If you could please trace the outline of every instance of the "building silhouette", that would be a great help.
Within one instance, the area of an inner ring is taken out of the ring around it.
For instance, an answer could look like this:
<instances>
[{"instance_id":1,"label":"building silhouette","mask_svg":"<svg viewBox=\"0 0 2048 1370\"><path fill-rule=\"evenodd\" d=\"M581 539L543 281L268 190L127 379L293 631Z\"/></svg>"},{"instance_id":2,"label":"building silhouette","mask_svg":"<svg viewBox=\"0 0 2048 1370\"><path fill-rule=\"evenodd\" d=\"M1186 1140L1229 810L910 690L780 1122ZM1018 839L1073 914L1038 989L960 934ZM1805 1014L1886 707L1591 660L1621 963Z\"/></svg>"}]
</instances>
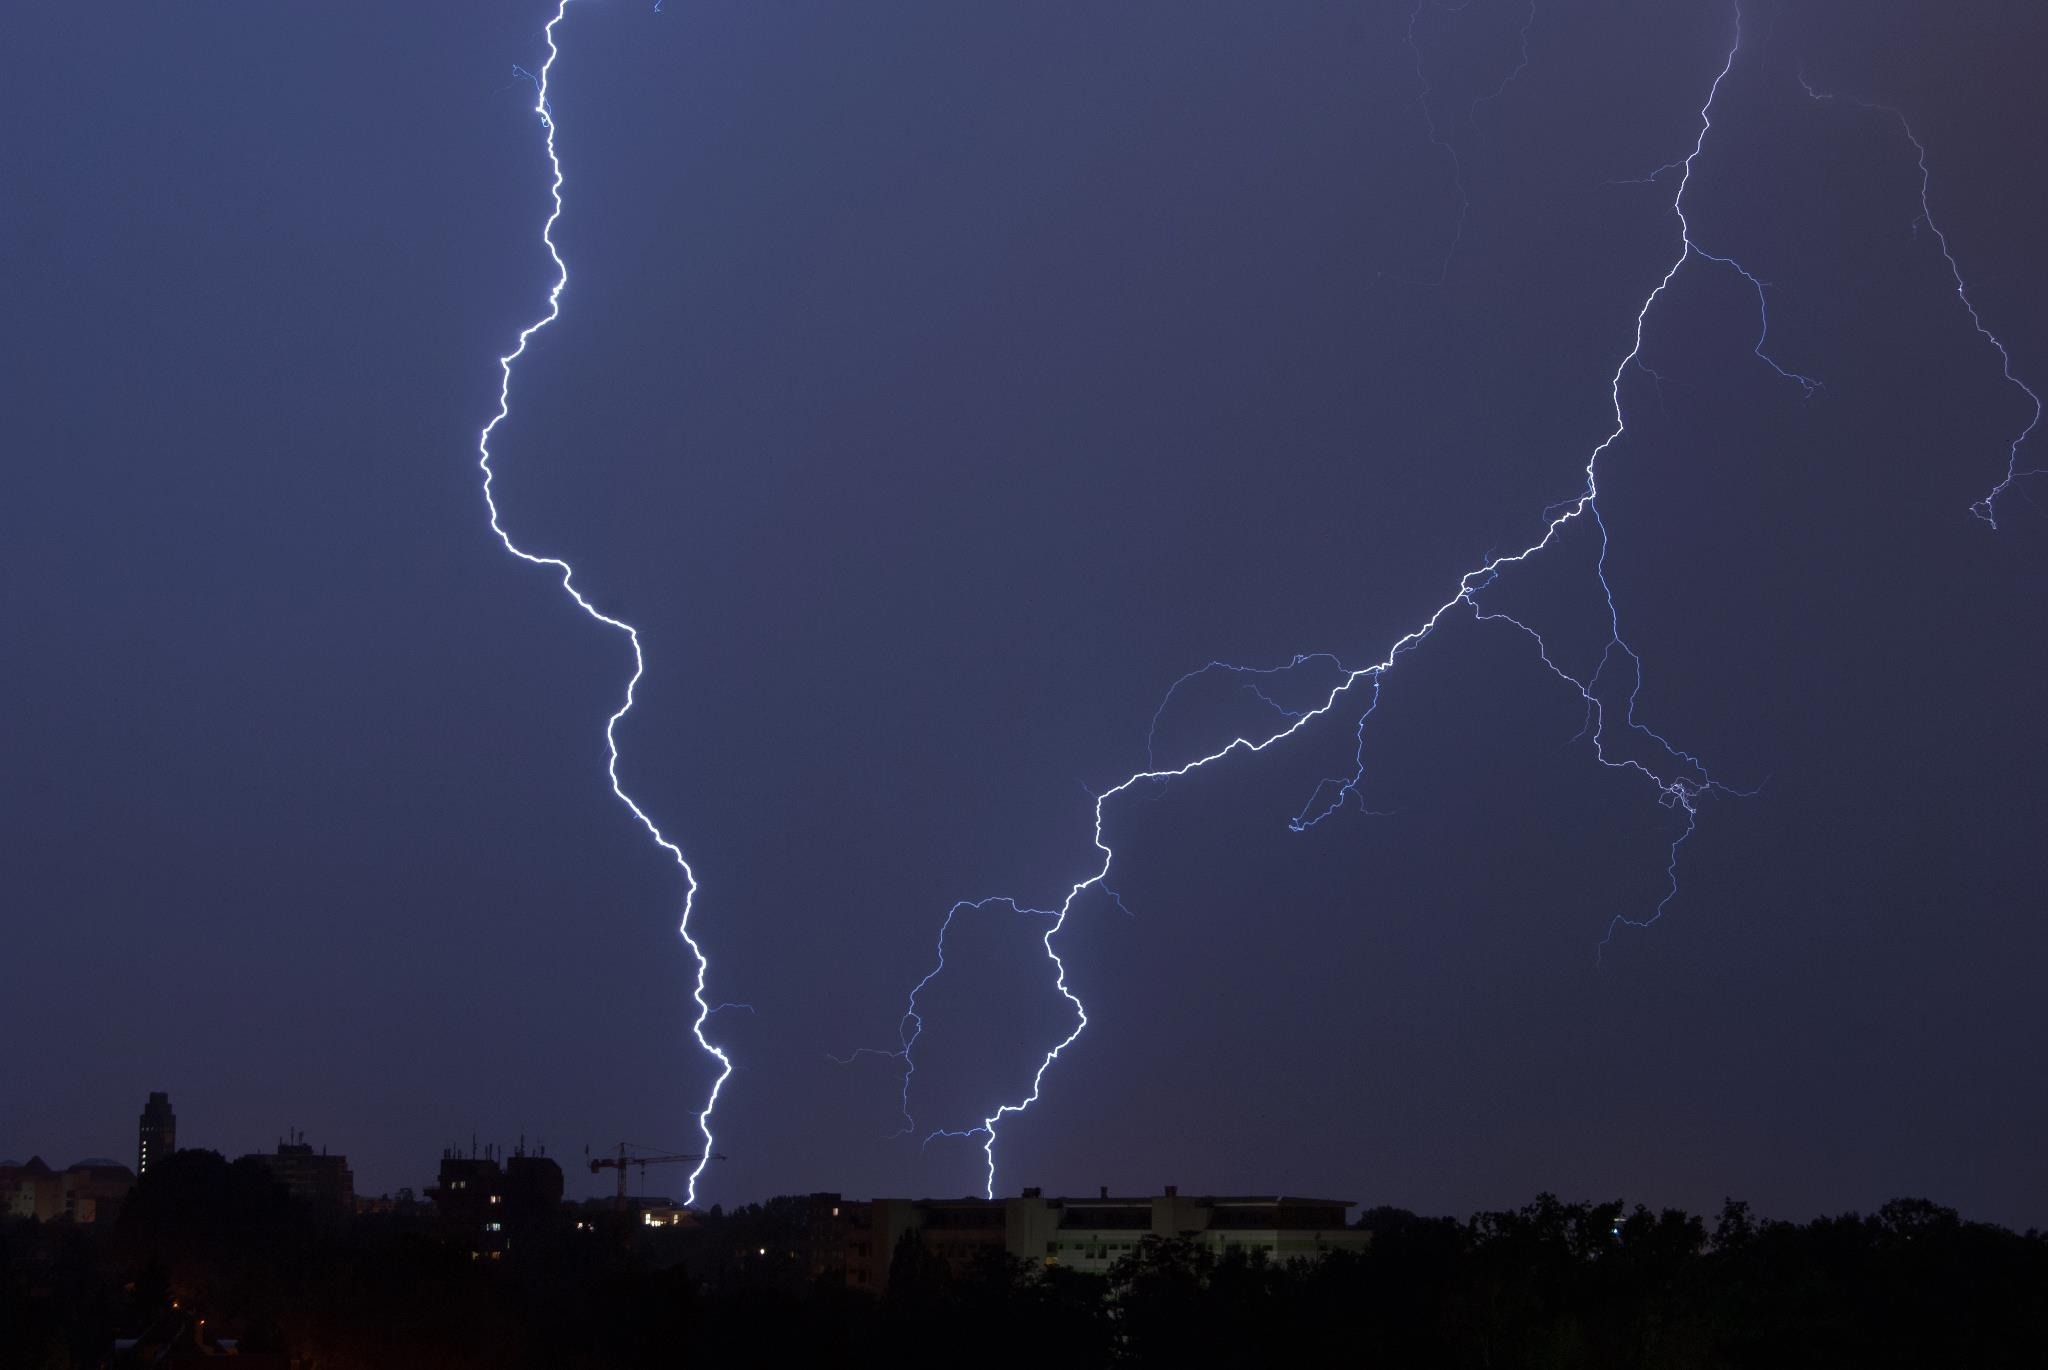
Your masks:
<instances>
[{"instance_id":1,"label":"building silhouette","mask_svg":"<svg viewBox=\"0 0 2048 1370\"><path fill-rule=\"evenodd\" d=\"M1014 1198L845 1200L832 1193L811 1195L808 1229L810 1275L843 1281L850 1288L881 1292L887 1285L892 1257L907 1232L958 1274L966 1274L994 1255L1100 1274L1135 1251L1146 1237L1189 1239L1219 1257L1260 1253L1277 1262L1314 1258L1333 1251L1364 1249L1371 1234L1345 1223L1351 1201L1287 1196L1182 1196L1170 1185L1158 1196L1112 1197L1105 1186L1095 1198L1046 1197L1033 1188Z\"/></svg>"},{"instance_id":2,"label":"building silhouette","mask_svg":"<svg viewBox=\"0 0 2048 1370\"><path fill-rule=\"evenodd\" d=\"M452 1148L443 1151L435 1186L426 1195L434 1204L444 1236L470 1252L473 1259L501 1260L520 1238L532 1236L562 1222L563 1174L557 1162L538 1151L529 1153L522 1142L510 1155L501 1155L496 1147L485 1146L480 1157L473 1148L468 1154Z\"/></svg>"},{"instance_id":3,"label":"building silhouette","mask_svg":"<svg viewBox=\"0 0 2048 1370\"><path fill-rule=\"evenodd\" d=\"M275 1153L255 1153L241 1158L259 1163L293 1196L321 1208L350 1212L354 1205L353 1176L344 1156L327 1154L324 1148L316 1153L311 1144L304 1141L302 1133L293 1132L290 1141L279 1141Z\"/></svg>"},{"instance_id":4,"label":"building silhouette","mask_svg":"<svg viewBox=\"0 0 2048 1370\"><path fill-rule=\"evenodd\" d=\"M166 1092L152 1091L139 1118L137 1176L147 1172L154 1159L168 1158L176 1149L176 1118Z\"/></svg>"}]
</instances>

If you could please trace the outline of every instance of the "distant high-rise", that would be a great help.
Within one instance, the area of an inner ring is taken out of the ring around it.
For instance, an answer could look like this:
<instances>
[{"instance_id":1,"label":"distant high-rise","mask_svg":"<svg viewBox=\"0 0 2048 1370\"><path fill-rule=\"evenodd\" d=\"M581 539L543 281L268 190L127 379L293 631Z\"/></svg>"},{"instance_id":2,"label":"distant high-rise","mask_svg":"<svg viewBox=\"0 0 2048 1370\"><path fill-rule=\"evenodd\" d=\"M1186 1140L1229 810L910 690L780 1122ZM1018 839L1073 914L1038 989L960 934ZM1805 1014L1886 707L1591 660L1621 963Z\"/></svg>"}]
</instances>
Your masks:
<instances>
[{"instance_id":1,"label":"distant high-rise","mask_svg":"<svg viewBox=\"0 0 2048 1370\"><path fill-rule=\"evenodd\" d=\"M176 1120L166 1092L152 1091L139 1120L138 1175L146 1173L155 1159L166 1158L176 1149Z\"/></svg>"}]
</instances>

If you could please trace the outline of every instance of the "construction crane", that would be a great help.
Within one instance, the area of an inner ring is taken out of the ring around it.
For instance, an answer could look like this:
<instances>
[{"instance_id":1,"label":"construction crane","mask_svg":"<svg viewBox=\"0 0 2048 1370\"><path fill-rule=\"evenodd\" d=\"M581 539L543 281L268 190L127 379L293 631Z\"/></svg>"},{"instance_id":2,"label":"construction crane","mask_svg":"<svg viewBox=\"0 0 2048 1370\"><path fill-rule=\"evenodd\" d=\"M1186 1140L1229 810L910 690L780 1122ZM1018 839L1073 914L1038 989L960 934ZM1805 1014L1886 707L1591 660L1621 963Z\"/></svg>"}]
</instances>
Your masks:
<instances>
[{"instance_id":1,"label":"construction crane","mask_svg":"<svg viewBox=\"0 0 2048 1370\"><path fill-rule=\"evenodd\" d=\"M628 1143L620 1142L616 1156L592 1156L589 1160L590 1171L595 1175L605 1169L616 1169L618 1173L615 1210L621 1213L626 1211L627 1191L627 1166L641 1167L643 1181L646 1166L654 1164L727 1160L722 1154L712 1154L707 1157L700 1153L684 1154L629 1155L627 1151Z\"/></svg>"}]
</instances>

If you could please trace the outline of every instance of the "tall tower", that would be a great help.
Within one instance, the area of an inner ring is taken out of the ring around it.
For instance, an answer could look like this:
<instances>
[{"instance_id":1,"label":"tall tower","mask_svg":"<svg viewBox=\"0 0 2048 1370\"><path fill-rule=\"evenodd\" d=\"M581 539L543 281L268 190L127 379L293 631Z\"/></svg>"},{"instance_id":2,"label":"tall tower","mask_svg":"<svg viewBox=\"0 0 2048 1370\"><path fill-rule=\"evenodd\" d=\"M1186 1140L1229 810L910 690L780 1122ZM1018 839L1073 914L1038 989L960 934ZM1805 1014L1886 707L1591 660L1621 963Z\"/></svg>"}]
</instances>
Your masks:
<instances>
[{"instance_id":1,"label":"tall tower","mask_svg":"<svg viewBox=\"0 0 2048 1370\"><path fill-rule=\"evenodd\" d=\"M146 1173L155 1160L168 1158L175 1149L176 1133L176 1120L166 1092L152 1091L139 1120L138 1175Z\"/></svg>"}]
</instances>

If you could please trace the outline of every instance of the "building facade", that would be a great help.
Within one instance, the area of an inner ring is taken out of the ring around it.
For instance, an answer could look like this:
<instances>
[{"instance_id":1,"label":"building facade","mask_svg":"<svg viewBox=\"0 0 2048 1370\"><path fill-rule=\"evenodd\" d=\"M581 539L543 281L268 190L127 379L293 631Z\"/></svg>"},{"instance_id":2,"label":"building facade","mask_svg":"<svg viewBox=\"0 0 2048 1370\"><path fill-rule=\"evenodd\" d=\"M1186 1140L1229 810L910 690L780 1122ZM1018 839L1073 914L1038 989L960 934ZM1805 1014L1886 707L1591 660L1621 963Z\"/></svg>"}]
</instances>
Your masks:
<instances>
[{"instance_id":1,"label":"building facade","mask_svg":"<svg viewBox=\"0 0 2048 1370\"><path fill-rule=\"evenodd\" d=\"M112 1220L135 1181L135 1174L118 1162L98 1158L81 1161L62 1171L55 1171L37 1156L24 1163L0 1163L0 1211L9 1217L49 1221L61 1219L87 1224Z\"/></svg>"}]
</instances>

